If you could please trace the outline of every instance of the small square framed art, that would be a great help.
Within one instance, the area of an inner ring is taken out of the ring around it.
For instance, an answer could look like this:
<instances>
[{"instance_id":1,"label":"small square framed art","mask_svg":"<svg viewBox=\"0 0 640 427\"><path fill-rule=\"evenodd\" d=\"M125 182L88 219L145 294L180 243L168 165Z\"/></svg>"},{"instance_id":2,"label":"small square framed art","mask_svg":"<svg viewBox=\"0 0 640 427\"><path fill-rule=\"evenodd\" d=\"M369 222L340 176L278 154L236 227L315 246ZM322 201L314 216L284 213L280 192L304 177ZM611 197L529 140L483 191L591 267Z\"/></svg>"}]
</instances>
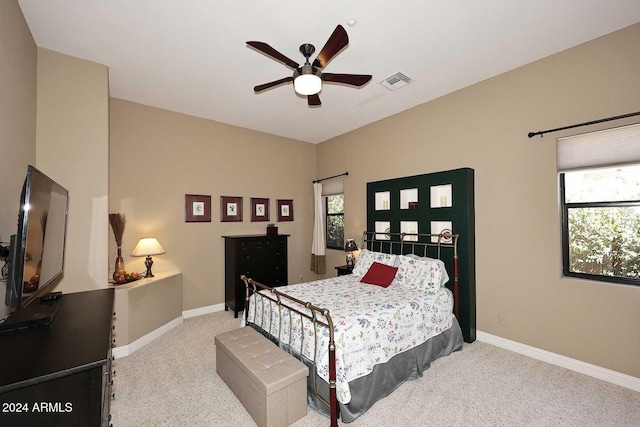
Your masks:
<instances>
[{"instance_id":1,"label":"small square framed art","mask_svg":"<svg viewBox=\"0 0 640 427\"><path fill-rule=\"evenodd\" d=\"M293 200L289 199L278 199L277 202L277 217L278 222L291 221L295 220L294 219L293 204Z\"/></svg>"},{"instance_id":2,"label":"small square framed art","mask_svg":"<svg viewBox=\"0 0 640 427\"><path fill-rule=\"evenodd\" d=\"M243 211L242 207L243 203L243 197L225 196L221 196L220 200L221 202L221 222L243 222Z\"/></svg>"},{"instance_id":3,"label":"small square framed art","mask_svg":"<svg viewBox=\"0 0 640 427\"><path fill-rule=\"evenodd\" d=\"M211 195L203 195L185 194L185 222L211 222Z\"/></svg>"},{"instance_id":4,"label":"small square framed art","mask_svg":"<svg viewBox=\"0 0 640 427\"><path fill-rule=\"evenodd\" d=\"M250 198L251 212L251 222L270 221L269 204L269 198Z\"/></svg>"}]
</instances>

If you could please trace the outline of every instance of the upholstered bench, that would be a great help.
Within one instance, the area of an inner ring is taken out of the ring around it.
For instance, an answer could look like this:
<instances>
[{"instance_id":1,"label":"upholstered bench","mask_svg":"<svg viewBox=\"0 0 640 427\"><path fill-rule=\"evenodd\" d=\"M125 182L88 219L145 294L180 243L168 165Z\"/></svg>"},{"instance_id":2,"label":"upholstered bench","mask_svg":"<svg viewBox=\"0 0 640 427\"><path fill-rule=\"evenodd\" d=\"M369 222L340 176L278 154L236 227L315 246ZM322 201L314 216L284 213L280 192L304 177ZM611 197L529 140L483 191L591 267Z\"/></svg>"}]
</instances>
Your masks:
<instances>
[{"instance_id":1,"label":"upholstered bench","mask_svg":"<svg viewBox=\"0 0 640 427\"><path fill-rule=\"evenodd\" d=\"M216 336L216 369L218 374L225 382L251 415L259 427L273 427L286 426L305 416L307 412L307 377L309 373L307 366L278 347L251 327L243 327Z\"/></svg>"}]
</instances>

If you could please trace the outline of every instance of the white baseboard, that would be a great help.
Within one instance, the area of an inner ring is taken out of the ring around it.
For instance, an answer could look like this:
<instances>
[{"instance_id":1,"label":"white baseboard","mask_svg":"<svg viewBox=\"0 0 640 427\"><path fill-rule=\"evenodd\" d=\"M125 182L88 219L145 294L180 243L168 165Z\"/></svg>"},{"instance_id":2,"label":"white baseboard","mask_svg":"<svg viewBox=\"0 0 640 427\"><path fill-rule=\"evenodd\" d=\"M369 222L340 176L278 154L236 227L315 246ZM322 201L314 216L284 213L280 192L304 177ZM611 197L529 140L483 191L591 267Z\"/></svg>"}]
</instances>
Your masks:
<instances>
[{"instance_id":1,"label":"white baseboard","mask_svg":"<svg viewBox=\"0 0 640 427\"><path fill-rule=\"evenodd\" d=\"M487 333L481 331L477 331L477 340L539 360L568 369L636 391L640 392L640 378L638 378L605 368L544 350L507 339Z\"/></svg>"},{"instance_id":2,"label":"white baseboard","mask_svg":"<svg viewBox=\"0 0 640 427\"><path fill-rule=\"evenodd\" d=\"M112 350L113 357L118 358L128 356L172 329L182 324L183 322L183 316L181 316L167 323L127 345L116 347Z\"/></svg>"},{"instance_id":3,"label":"white baseboard","mask_svg":"<svg viewBox=\"0 0 640 427\"><path fill-rule=\"evenodd\" d=\"M189 318L216 312L223 311L225 307L225 303L217 304L184 311L182 313L183 318Z\"/></svg>"},{"instance_id":4,"label":"white baseboard","mask_svg":"<svg viewBox=\"0 0 640 427\"><path fill-rule=\"evenodd\" d=\"M112 355L116 358L128 356L165 333L179 325L182 324L184 319L212 313L223 311L225 307L225 303L222 303L189 310L183 311L181 317L175 319L147 334L133 342L127 345L116 347L112 350Z\"/></svg>"}]
</instances>

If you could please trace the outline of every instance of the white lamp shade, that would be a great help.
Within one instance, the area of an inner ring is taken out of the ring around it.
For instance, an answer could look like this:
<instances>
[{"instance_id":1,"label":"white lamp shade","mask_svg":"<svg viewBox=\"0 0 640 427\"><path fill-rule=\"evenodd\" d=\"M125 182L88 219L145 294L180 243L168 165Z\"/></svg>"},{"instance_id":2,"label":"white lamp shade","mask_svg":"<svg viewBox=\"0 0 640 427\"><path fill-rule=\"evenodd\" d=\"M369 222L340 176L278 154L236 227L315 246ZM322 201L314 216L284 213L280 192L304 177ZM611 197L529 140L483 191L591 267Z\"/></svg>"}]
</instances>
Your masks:
<instances>
[{"instance_id":1,"label":"white lamp shade","mask_svg":"<svg viewBox=\"0 0 640 427\"><path fill-rule=\"evenodd\" d=\"M316 75L312 74L304 74L295 78L294 83L294 88L296 92L302 95L313 95L319 93L322 88L322 82L321 78Z\"/></svg>"},{"instance_id":2,"label":"white lamp shade","mask_svg":"<svg viewBox=\"0 0 640 427\"><path fill-rule=\"evenodd\" d=\"M156 238L141 238L133 250L130 256L140 256L157 255L166 253L165 251Z\"/></svg>"}]
</instances>

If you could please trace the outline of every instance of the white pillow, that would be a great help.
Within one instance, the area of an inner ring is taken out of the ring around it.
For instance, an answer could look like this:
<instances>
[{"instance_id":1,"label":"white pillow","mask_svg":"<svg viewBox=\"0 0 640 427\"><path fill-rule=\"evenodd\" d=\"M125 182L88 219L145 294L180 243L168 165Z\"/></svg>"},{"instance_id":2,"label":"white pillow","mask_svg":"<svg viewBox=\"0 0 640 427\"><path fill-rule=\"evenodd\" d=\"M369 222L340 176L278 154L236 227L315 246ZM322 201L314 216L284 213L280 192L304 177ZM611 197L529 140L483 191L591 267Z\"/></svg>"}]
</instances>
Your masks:
<instances>
[{"instance_id":1,"label":"white pillow","mask_svg":"<svg viewBox=\"0 0 640 427\"><path fill-rule=\"evenodd\" d=\"M444 263L440 260L424 257L419 257L408 255L402 255L398 257L398 271L392 285L399 285L414 288L439 289L447 283L449 279Z\"/></svg>"},{"instance_id":2,"label":"white pillow","mask_svg":"<svg viewBox=\"0 0 640 427\"><path fill-rule=\"evenodd\" d=\"M352 274L360 280L367 272L373 263L376 262L395 267L397 263L398 256L394 254L388 254L380 252L370 251L366 249L362 249L356 261Z\"/></svg>"},{"instance_id":3,"label":"white pillow","mask_svg":"<svg viewBox=\"0 0 640 427\"><path fill-rule=\"evenodd\" d=\"M420 260L424 258L433 259L431 258L421 256L411 253L405 255L404 256L412 258L418 260Z\"/></svg>"}]
</instances>

